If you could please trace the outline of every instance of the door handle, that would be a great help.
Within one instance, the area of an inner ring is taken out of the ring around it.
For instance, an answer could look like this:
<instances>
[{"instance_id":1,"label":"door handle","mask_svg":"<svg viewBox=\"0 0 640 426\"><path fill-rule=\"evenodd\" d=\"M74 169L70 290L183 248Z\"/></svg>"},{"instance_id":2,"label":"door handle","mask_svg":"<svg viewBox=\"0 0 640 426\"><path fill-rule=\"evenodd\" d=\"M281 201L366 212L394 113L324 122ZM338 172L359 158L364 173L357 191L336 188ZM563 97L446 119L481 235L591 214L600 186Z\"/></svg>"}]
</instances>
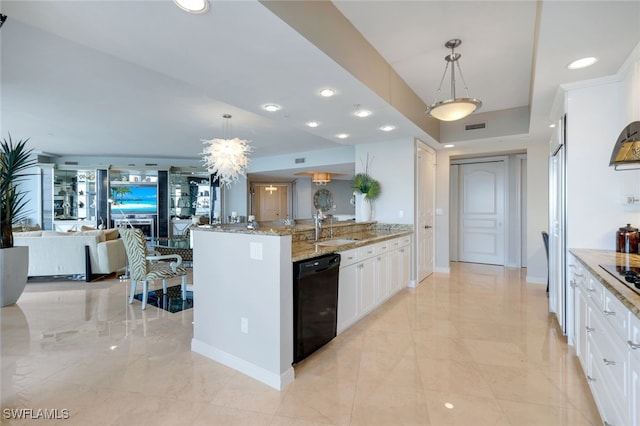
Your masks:
<instances>
[{"instance_id":1,"label":"door handle","mask_svg":"<svg viewBox=\"0 0 640 426\"><path fill-rule=\"evenodd\" d=\"M429 225L425 225L424 228L425 229L430 229L433 227Z\"/></svg>"}]
</instances>

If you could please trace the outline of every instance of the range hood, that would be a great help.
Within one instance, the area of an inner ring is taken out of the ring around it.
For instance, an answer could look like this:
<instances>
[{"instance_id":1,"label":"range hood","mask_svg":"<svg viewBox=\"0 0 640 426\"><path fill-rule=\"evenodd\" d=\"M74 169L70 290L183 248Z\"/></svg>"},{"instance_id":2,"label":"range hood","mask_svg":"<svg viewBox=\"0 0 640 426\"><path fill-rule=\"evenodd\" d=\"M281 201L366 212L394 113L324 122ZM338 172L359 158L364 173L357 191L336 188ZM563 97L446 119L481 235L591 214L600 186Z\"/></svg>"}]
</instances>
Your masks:
<instances>
[{"instance_id":1,"label":"range hood","mask_svg":"<svg viewBox=\"0 0 640 426\"><path fill-rule=\"evenodd\" d=\"M615 170L621 170L640 169L640 121L635 121L625 127L619 136L614 146L609 165L614 166Z\"/></svg>"}]
</instances>

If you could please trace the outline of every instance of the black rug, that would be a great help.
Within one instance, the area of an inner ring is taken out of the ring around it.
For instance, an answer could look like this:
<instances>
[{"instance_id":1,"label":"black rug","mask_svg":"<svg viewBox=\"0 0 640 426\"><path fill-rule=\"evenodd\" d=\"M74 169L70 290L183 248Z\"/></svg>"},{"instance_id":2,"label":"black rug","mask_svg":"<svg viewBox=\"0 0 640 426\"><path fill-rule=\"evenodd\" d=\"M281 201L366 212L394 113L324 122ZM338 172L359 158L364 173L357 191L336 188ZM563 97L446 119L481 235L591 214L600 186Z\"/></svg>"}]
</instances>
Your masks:
<instances>
[{"instance_id":1,"label":"black rug","mask_svg":"<svg viewBox=\"0 0 640 426\"><path fill-rule=\"evenodd\" d=\"M186 291L186 300L182 300L181 291L181 286L178 285L167 287L167 294L163 296L162 289L154 290L148 292L147 304L160 308L172 313L178 312L193 308L193 291ZM134 295L134 298L142 302L142 293Z\"/></svg>"}]
</instances>

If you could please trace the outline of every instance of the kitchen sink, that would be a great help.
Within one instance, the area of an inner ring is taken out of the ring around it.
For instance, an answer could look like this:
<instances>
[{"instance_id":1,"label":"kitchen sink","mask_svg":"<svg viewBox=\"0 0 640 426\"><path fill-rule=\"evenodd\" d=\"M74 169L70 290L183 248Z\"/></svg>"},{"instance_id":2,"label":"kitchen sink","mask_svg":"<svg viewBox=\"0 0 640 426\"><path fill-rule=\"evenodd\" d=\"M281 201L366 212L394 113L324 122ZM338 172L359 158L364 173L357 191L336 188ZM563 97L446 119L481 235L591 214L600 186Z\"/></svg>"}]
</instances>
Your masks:
<instances>
[{"instance_id":1,"label":"kitchen sink","mask_svg":"<svg viewBox=\"0 0 640 426\"><path fill-rule=\"evenodd\" d=\"M328 240L316 242L315 244L321 246L337 246L352 243L353 243L359 240L355 239L343 238L340 238L336 239Z\"/></svg>"}]
</instances>

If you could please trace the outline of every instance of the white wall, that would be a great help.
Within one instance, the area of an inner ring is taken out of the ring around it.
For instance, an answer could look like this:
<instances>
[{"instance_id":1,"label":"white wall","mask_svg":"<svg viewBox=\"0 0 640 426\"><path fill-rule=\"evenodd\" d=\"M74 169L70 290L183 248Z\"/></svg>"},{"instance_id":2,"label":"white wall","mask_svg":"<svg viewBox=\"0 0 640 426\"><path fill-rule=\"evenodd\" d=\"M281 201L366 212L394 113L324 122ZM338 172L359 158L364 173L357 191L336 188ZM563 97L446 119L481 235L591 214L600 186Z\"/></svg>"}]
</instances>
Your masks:
<instances>
[{"instance_id":1,"label":"white wall","mask_svg":"<svg viewBox=\"0 0 640 426\"><path fill-rule=\"evenodd\" d=\"M587 248L615 250L615 234L617 229L629 223L636 226L640 225L640 212L637 207L627 207L622 200L627 193L640 195L640 170L616 171L608 164L615 143L622 129L628 124L623 117L623 103L620 95L622 84L614 82L606 82L600 85L592 81L590 87L570 89L566 93L567 105L567 248Z\"/></svg>"},{"instance_id":2,"label":"white wall","mask_svg":"<svg viewBox=\"0 0 640 426\"><path fill-rule=\"evenodd\" d=\"M381 183L381 196L373 203L374 215L373 220L383 223L413 224L414 219L415 165L414 157L415 151L413 138L393 141L357 145L355 155L356 173L364 172L366 164L367 154L369 154L369 174Z\"/></svg>"},{"instance_id":3,"label":"white wall","mask_svg":"<svg viewBox=\"0 0 640 426\"><path fill-rule=\"evenodd\" d=\"M194 232L194 280L198 301L194 309L194 322L192 350L244 373L277 389L281 389L293 380L293 276L291 260L291 236L282 236L215 232L199 230ZM241 331L241 318L246 318L248 326L247 334ZM257 248L261 256L254 256Z\"/></svg>"}]
</instances>

